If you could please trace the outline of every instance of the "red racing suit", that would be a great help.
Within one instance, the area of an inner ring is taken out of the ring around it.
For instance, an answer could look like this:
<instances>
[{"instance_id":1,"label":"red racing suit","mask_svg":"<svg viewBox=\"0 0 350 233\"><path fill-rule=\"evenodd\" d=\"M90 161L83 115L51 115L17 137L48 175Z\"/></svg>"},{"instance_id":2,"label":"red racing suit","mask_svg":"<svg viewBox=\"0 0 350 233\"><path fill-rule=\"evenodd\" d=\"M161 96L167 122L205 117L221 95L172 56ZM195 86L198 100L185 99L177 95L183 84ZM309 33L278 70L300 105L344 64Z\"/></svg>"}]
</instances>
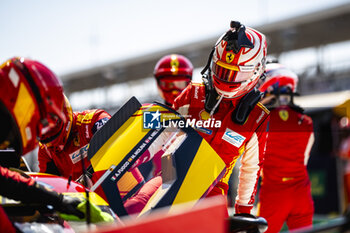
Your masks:
<instances>
[{"instance_id":1,"label":"red racing suit","mask_svg":"<svg viewBox=\"0 0 350 233\"><path fill-rule=\"evenodd\" d=\"M46 188L38 186L34 179L24 177L18 173L10 170L6 168L0 166L0 183L1 187L0 189L1 201L2 202L4 201L3 197L23 202L23 203L38 204L49 204L57 207L61 203L59 194L54 191L48 190ZM8 218L5 212L0 205L0 232L16 232L14 227Z\"/></svg>"},{"instance_id":2,"label":"red racing suit","mask_svg":"<svg viewBox=\"0 0 350 233\"><path fill-rule=\"evenodd\" d=\"M228 182L234 166L238 158L242 155L239 179L239 183L235 207L237 213L250 213L254 202L261 164L262 165L267 133L266 132L269 112L262 104L258 103L251 112L245 123L241 125L234 123L231 117L232 113L239 102L241 98L223 99L219 105L218 110L211 118L221 121L221 127L217 128L213 127L197 129L198 133L208 142L223 160L226 165L226 172L224 176L207 196L219 195L223 195L227 196L228 186ZM201 120L205 120L209 119L209 114L204 110L205 94L205 88L204 84L191 83L175 101L173 107L184 116L192 119Z\"/></svg>"},{"instance_id":3,"label":"red racing suit","mask_svg":"<svg viewBox=\"0 0 350 233\"><path fill-rule=\"evenodd\" d=\"M34 186L35 182L32 178L25 178L18 173L9 170L0 166L0 183L1 187L0 191L0 195L8 198L17 200L30 199L34 199L33 195L30 195L31 186ZM0 205L0 232L16 232L16 231L2 207ZM29 200L32 201L34 200Z\"/></svg>"},{"instance_id":4,"label":"red racing suit","mask_svg":"<svg viewBox=\"0 0 350 233\"><path fill-rule=\"evenodd\" d=\"M350 203L350 136L347 136L347 137L341 140L338 153L339 157L343 160L341 160L344 165L343 166L343 180L345 191L345 197L347 205L349 205Z\"/></svg>"},{"instance_id":5,"label":"red racing suit","mask_svg":"<svg viewBox=\"0 0 350 233\"><path fill-rule=\"evenodd\" d=\"M87 153L90 140L95 132L104 125L111 116L106 112L102 110L87 110L82 112L74 112L73 117L72 126L69 137L63 151L58 151L53 147L47 147L43 144L39 144L39 156L38 154L40 172L50 173L69 178L70 176L74 180L78 179L82 174L81 158L84 158L85 167L89 167L90 163L87 157ZM137 167L130 172L126 173L118 182L118 188L122 198L128 194L132 190L138 186L142 187L139 183L143 183L143 177ZM102 173L100 171L99 174L95 173L92 180L96 182ZM100 188L95 191L103 197L104 195Z\"/></svg>"},{"instance_id":6,"label":"red racing suit","mask_svg":"<svg viewBox=\"0 0 350 233\"><path fill-rule=\"evenodd\" d=\"M258 214L267 220L269 226L267 232L279 232L284 222L287 221L289 230L307 226L311 226L314 209L311 194L310 183L306 167L314 140L312 119L308 116L294 110L288 106L281 106L270 111L269 134L266 149L261 188L259 198L260 200Z\"/></svg>"}]
</instances>

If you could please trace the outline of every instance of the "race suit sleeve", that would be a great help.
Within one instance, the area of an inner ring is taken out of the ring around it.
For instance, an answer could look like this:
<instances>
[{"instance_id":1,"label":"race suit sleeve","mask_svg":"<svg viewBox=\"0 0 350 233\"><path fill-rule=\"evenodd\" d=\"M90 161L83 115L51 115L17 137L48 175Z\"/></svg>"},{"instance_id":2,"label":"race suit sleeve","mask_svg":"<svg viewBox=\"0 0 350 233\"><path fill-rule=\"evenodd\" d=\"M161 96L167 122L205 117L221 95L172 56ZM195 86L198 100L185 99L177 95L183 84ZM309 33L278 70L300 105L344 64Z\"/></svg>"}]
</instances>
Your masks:
<instances>
[{"instance_id":1,"label":"race suit sleeve","mask_svg":"<svg viewBox=\"0 0 350 233\"><path fill-rule=\"evenodd\" d=\"M266 118L256 130L251 138L246 145L246 149L241 159L241 165L239 175L239 183L237 193L235 208L236 213L249 213L253 207L259 177L262 166L265 151L267 136L267 126L269 118Z\"/></svg>"},{"instance_id":2,"label":"race suit sleeve","mask_svg":"<svg viewBox=\"0 0 350 233\"><path fill-rule=\"evenodd\" d=\"M34 180L30 178L26 178L22 176L17 172L11 171L6 168L0 167L0 186L1 184L0 195L5 197L26 203L42 203L46 204L59 205L60 201L59 194L53 191L48 190L37 184Z\"/></svg>"},{"instance_id":3,"label":"race suit sleeve","mask_svg":"<svg viewBox=\"0 0 350 233\"><path fill-rule=\"evenodd\" d=\"M34 180L30 178L26 178L22 176L17 172L11 171L6 168L0 167L0 184L2 188L0 190L0 195L15 200L20 201L24 203L50 205L62 213L73 214L81 218L85 217L83 213L76 209L77 205L81 202L79 199L63 195L52 190L50 190L41 185L37 184Z\"/></svg>"},{"instance_id":4,"label":"race suit sleeve","mask_svg":"<svg viewBox=\"0 0 350 233\"><path fill-rule=\"evenodd\" d=\"M190 104L192 88L192 83L190 83L186 88L174 101L172 108L180 113L180 114L185 116L188 115L188 109Z\"/></svg>"}]
</instances>

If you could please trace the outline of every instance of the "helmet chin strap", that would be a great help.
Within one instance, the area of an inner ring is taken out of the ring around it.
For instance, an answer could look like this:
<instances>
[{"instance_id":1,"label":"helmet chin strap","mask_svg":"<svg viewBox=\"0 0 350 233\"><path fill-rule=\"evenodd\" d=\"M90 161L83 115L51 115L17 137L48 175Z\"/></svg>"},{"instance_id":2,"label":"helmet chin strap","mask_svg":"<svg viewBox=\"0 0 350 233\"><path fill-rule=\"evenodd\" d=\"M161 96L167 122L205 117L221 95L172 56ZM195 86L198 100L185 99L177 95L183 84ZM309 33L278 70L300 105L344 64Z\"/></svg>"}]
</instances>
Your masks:
<instances>
[{"instance_id":1,"label":"helmet chin strap","mask_svg":"<svg viewBox=\"0 0 350 233\"><path fill-rule=\"evenodd\" d=\"M210 112L210 118L213 114L214 115L216 108L217 108L224 97L223 95L220 95L220 97L216 104L215 104L213 108Z\"/></svg>"}]
</instances>

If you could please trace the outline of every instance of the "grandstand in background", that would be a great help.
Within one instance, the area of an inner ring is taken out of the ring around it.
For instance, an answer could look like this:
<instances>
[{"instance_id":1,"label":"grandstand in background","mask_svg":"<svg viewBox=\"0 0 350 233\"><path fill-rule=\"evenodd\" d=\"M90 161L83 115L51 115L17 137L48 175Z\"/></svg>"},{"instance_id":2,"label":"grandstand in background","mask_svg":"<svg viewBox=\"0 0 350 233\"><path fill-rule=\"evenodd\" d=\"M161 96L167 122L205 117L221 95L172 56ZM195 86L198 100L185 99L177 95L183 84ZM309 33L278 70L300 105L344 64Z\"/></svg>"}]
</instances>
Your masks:
<instances>
[{"instance_id":1,"label":"grandstand in background","mask_svg":"<svg viewBox=\"0 0 350 233\"><path fill-rule=\"evenodd\" d=\"M350 3L336 7L311 13L297 17L262 25L251 25L265 34L268 39L268 53L275 56L283 63L299 74L300 79L298 90L300 94L305 95L319 93L340 91L350 89L350 58L342 60L338 54L346 53L343 48L350 49L350 32L347 27L350 20ZM171 53L177 53L187 56L193 63L196 69L195 79L200 79L199 70L206 64L209 52L219 36L219 34L211 38L153 53L87 69L61 76L67 94L71 100L74 109L79 109L97 107L106 109L113 113L121 104L134 95L142 102L152 101L159 98L157 94L156 86L152 77L153 69L158 59L164 55ZM84 105L82 99L86 100ZM300 65L295 66L296 62Z\"/></svg>"}]
</instances>

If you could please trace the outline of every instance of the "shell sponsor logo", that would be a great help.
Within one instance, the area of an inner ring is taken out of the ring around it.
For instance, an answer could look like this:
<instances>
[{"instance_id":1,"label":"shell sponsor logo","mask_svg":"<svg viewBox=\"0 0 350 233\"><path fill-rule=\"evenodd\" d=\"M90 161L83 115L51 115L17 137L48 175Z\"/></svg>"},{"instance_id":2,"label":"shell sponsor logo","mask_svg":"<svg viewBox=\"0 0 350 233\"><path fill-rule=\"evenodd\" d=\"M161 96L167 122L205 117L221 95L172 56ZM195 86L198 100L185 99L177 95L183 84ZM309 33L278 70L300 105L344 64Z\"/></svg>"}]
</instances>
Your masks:
<instances>
[{"instance_id":1,"label":"shell sponsor logo","mask_svg":"<svg viewBox=\"0 0 350 233\"><path fill-rule=\"evenodd\" d=\"M210 118L210 114L206 111L204 109L200 111L199 115L201 120L208 120Z\"/></svg>"}]
</instances>

